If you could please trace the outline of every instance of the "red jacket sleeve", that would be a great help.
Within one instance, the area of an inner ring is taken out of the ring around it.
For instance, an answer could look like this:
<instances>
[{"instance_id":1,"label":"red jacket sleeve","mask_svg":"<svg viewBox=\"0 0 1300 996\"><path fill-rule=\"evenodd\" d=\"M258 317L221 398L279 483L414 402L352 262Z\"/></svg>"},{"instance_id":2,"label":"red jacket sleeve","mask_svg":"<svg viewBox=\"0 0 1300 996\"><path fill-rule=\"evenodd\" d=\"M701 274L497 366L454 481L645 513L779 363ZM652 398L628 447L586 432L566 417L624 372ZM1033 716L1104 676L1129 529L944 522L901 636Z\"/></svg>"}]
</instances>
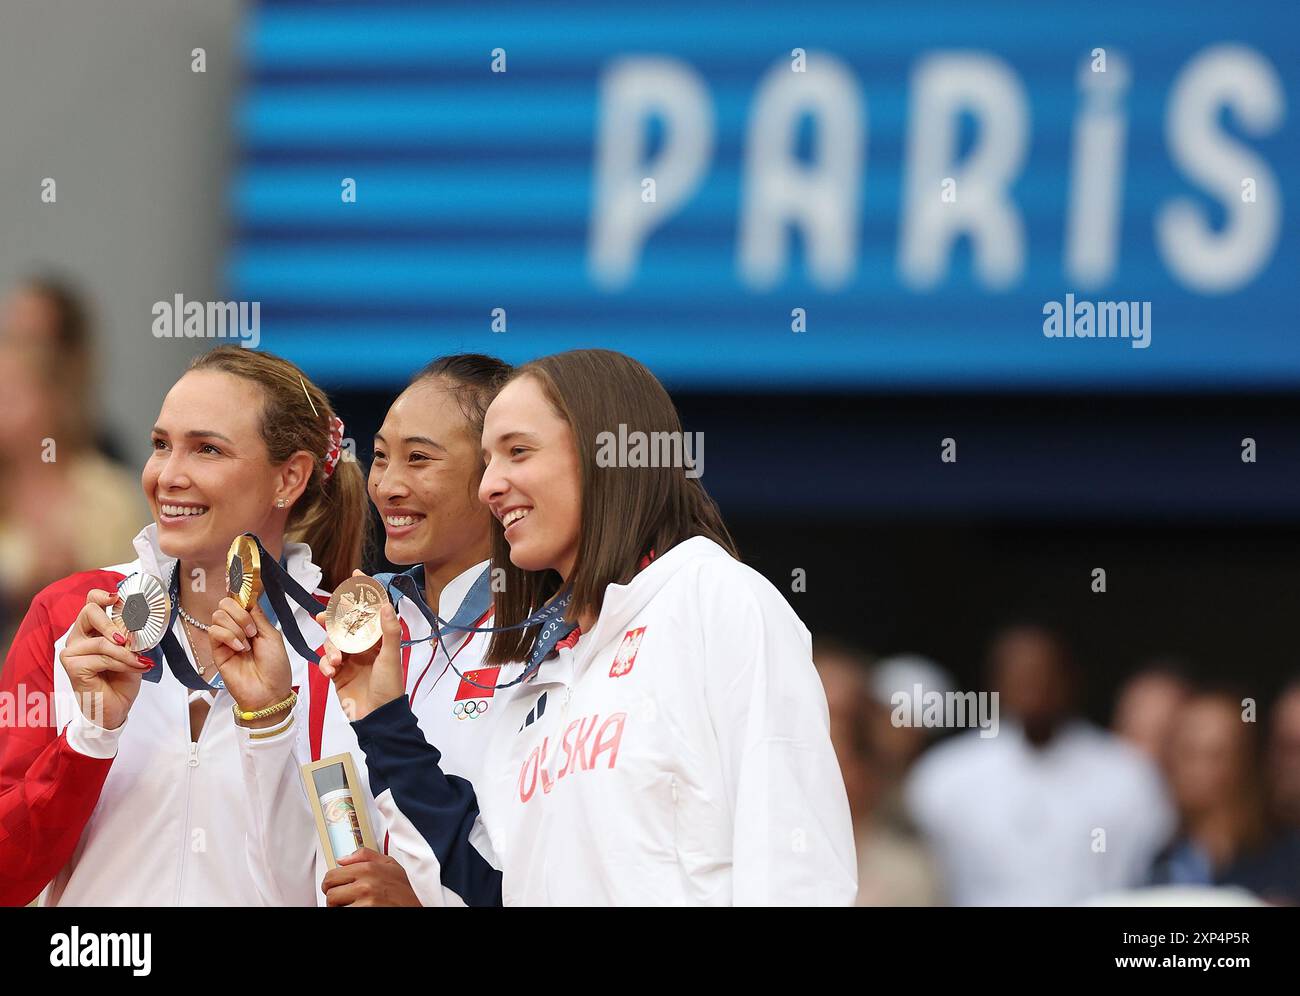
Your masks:
<instances>
[{"instance_id":1,"label":"red jacket sleeve","mask_svg":"<svg viewBox=\"0 0 1300 996\"><path fill-rule=\"evenodd\" d=\"M92 588L110 590L123 576L112 572L98 571L77 574L48 586L35 598L13 642L0 673L0 905L21 906L35 898L70 859L95 806L112 761L88 757L73 750L62 733L56 735L54 700L55 643L69 630Z\"/></svg>"}]
</instances>

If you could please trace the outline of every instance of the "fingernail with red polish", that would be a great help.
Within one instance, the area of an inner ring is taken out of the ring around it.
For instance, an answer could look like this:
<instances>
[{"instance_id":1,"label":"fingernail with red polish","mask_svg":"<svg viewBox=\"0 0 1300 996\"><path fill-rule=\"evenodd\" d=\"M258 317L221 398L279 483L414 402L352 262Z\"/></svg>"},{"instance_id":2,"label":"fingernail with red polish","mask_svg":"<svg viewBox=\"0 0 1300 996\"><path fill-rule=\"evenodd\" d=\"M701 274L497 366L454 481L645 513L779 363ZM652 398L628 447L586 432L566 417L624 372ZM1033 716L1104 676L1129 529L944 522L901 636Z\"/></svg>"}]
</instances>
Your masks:
<instances>
[{"instance_id":1,"label":"fingernail with red polish","mask_svg":"<svg viewBox=\"0 0 1300 996\"><path fill-rule=\"evenodd\" d=\"M112 638L115 644L119 646L125 646L127 641L124 635L120 633L113 633Z\"/></svg>"},{"instance_id":2,"label":"fingernail with red polish","mask_svg":"<svg viewBox=\"0 0 1300 996\"><path fill-rule=\"evenodd\" d=\"M154 667L154 661L150 658L142 655L138 655L138 661L141 666L148 668Z\"/></svg>"}]
</instances>

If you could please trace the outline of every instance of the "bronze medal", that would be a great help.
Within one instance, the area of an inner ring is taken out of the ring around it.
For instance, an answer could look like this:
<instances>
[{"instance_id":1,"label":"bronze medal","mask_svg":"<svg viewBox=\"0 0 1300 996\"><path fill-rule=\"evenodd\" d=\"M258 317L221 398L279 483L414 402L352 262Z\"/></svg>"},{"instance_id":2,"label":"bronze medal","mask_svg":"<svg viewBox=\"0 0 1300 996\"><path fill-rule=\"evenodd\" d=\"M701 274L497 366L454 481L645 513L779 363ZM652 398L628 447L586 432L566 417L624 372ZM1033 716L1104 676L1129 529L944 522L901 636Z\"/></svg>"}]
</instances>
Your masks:
<instances>
[{"instance_id":1,"label":"bronze medal","mask_svg":"<svg viewBox=\"0 0 1300 996\"><path fill-rule=\"evenodd\" d=\"M122 582L117 591L117 600L107 608L106 614L127 639L127 648L138 655L151 650L161 642L171 616L171 604L167 589L159 579L151 574L143 573L133 575Z\"/></svg>"},{"instance_id":2,"label":"bronze medal","mask_svg":"<svg viewBox=\"0 0 1300 996\"><path fill-rule=\"evenodd\" d=\"M246 611L250 611L262 593L260 554L256 541L250 536L240 535L232 542L228 555L227 592Z\"/></svg>"},{"instance_id":3,"label":"bronze medal","mask_svg":"<svg viewBox=\"0 0 1300 996\"><path fill-rule=\"evenodd\" d=\"M355 576L343 582L333 593L325 610L325 628L332 643L343 653L354 654L363 652L375 646L382 638L382 628L379 614L381 606L389 601L387 594L382 585L367 576Z\"/></svg>"}]
</instances>

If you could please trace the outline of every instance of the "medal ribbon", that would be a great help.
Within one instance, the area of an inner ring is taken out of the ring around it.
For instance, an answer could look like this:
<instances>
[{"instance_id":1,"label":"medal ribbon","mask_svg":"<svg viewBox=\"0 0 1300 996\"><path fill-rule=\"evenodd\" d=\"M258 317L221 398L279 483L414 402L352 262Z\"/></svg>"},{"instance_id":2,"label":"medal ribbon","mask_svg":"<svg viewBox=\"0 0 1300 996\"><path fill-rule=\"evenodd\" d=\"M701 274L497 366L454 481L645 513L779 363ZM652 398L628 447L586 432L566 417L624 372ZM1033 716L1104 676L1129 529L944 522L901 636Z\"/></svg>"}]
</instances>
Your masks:
<instances>
[{"instance_id":1,"label":"medal ribbon","mask_svg":"<svg viewBox=\"0 0 1300 996\"><path fill-rule=\"evenodd\" d=\"M432 628L431 636L418 640L402 641L403 647L436 640L451 668L462 681L474 687L490 691L512 687L530 677L550 653L556 644L576 628L576 624L567 621L562 617L572 598L572 591L567 591L519 624L501 627L475 627L472 622L482 617L491 605L490 570L485 569L475 582L451 621L444 621L428 606L423 597L423 564L392 577L387 584L391 597L394 590L412 600ZM455 665L443 641L442 630L453 630L470 633L501 632L528 628L539 624L543 627L523 672L512 681L502 684L485 685L468 678Z\"/></svg>"},{"instance_id":2,"label":"medal ribbon","mask_svg":"<svg viewBox=\"0 0 1300 996\"><path fill-rule=\"evenodd\" d=\"M424 565L418 565L400 574L392 575L386 584L393 602L392 591L396 591L412 600L431 627L431 636L416 640L401 641L403 648L436 639L440 628L468 631L473 629L473 623L484 615L492 607L492 595L490 587L490 571L486 568L475 581L450 622L442 622L426 603L423 596L424 580Z\"/></svg>"},{"instance_id":3,"label":"medal ribbon","mask_svg":"<svg viewBox=\"0 0 1300 996\"><path fill-rule=\"evenodd\" d=\"M284 637L298 654L313 664L319 664L319 655L310 648L300 631L286 599L286 594L314 619L323 608L319 601L293 578L279 561L269 555L258 537L251 533L244 533L257 544L260 556L262 587Z\"/></svg>"}]
</instances>

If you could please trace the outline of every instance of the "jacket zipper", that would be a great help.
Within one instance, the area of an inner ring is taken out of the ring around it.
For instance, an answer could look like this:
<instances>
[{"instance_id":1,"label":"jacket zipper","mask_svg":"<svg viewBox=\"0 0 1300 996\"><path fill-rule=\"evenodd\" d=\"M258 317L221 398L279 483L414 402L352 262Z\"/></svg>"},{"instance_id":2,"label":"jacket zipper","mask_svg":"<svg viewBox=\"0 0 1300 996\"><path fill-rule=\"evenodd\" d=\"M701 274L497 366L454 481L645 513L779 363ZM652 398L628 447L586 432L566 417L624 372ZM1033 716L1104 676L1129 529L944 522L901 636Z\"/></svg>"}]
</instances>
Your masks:
<instances>
[{"instance_id":1,"label":"jacket zipper","mask_svg":"<svg viewBox=\"0 0 1300 996\"><path fill-rule=\"evenodd\" d=\"M209 728L215 706L214 702L206 716L197 741L190 741L187 763L184 814L182 830L181 853L176 886L175 905L180 906L182 902L187 855L192 845L191 815L191 796L194 773L199 765L199 755L201 742ZM189 704L187 695L185 720L187 732L189 724Z\"/></svg>"},{"instance_id":2,"label":"jacket zipper","mask_svg":"<svg viewBox=\"0 0 1300 996\"><path fill-rule=\"evenodd\" d=\"M178 869L174 905L180 906L182 897L187 853L189 845L190 801L192 786L193 772L199 762L199 742L191 741L189 745L185 790L184 817L181 830L182 834L180 860Z\"/></svg>"}]
</instances>

